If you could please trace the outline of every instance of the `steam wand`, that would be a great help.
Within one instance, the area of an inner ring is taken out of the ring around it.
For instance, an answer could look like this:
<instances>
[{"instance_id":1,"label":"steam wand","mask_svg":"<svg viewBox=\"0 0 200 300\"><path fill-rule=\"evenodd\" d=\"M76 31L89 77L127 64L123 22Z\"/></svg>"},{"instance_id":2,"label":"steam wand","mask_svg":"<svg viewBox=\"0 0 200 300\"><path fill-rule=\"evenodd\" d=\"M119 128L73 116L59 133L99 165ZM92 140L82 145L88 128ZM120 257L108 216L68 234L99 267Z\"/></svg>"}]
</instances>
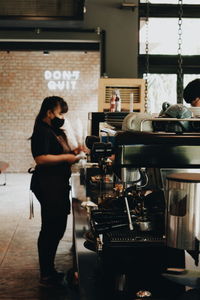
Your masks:
<instances>
[{"instance_id":1,"label":"steam wand","mask_svg":"<svg viewBox=\"0 0 200 300\"><path fill-rule=\"evenodd\" d=\"M128 217L129 229L132 231L134 229L131 216L130 211L130 210L127 197L125 195L125 203Z\"/></svg>"},{"instance_id":2,"label":"steam wand","mask_svg":"<svg viewBox=\"0 0 200 300\"><path fill-rule=\"evenodd\" d=\"M129 227L129 228L131 231L134 230L133 224L130 212L130 210L128 200L126 195L124 198L125 199L125 203L127 212ZM140 189L147 186L148 182L148 177L145 171L146 170L139 169L139 170L141 177L140 176L139 180L137 180L134 182L132 183L137 183L142 181L142 177L146 178L145 179L145 184L140 186ZM127 190L126 191L127 193Z\"/></svg>"}]
</instances>

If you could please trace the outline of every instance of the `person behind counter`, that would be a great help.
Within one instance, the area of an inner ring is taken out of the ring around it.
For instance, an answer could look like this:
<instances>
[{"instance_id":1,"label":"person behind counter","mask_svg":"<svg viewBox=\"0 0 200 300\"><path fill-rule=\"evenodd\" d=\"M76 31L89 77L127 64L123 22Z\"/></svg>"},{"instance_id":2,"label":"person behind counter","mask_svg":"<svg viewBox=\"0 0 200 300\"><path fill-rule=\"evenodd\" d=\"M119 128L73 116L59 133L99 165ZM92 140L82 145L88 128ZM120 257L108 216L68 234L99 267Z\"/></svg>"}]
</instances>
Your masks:
<instances>
[{"instance_id":1,"label":"person behind counter","mask_svg":"<svg viewBox=\"0 0 200 300\"><path fill-rule=\"evenodd\" d=\"M52 287L62 285L64 274L55 270L54 261L58 245L65 232L67 221L67 216L70 212L69 190L70 191L69 179L71 175L71 165L80 159L79 155L74 155L79 153L83 149L77 149L71 152L64 131L60 129L64 123L64 115L68 110L68 105L61 97L53 96L44 99L37 117L36 118L32 136L31 137L31 148L33 157L36 163L36 167L31 180L31 189L40 203L41 207L41 229L38 240L38 248L40 271L40 285L46 287Z\"/></svg>"},{"instance_id":2,"label":"person behind counter","mask_svg":"<svg viewBox=\"0 0 200 300\"><path fill-rule=\"evenodd\" d=\"M200 107L200 79L196 79L192 81L188 83L188 84L185 88L183 93L183 97L187 104L188 103L192 105L190 106L196 107Z\"/></svg>"}]
</instances>

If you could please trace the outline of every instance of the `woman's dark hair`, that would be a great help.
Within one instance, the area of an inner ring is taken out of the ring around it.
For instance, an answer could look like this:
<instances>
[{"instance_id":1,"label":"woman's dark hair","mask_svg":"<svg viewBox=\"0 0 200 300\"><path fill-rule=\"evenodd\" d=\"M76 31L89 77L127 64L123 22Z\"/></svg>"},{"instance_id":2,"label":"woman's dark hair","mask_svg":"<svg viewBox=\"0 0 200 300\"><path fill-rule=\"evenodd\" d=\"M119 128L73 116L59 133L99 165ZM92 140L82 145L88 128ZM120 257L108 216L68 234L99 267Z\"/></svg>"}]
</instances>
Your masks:
<instances>
[{"instance_id":1,"label":"woman's dark hair","mask_svg":"<svg viewBox=\"0 0 200 300\"><path fill-rule=\"evenodd\" d=\"M33 134L36 128L37 128L39 123L43 120L46 115L48 110L49 110L53 112L56 107L59 106L61 107L61 111L62 113L66 113L68 110L68 106L64 99L58 96L49 96L51 97L46 97L43 101L39 112L35 120L35 122L33 132Z\"/></svg>"},{"instance_id":2,"label":"woman's dark hair","mask_svg":"<svg viewBox=\"0 0 200 300\"><path fill-rule=\"evenodd\" d=\"M183 93L183 97L186 102L191 104L195 99L199 97L200 99L200 79L198 79L200 78L196 79L188 83L188 84L185 88Z\"/></svg>"}]
</instances>

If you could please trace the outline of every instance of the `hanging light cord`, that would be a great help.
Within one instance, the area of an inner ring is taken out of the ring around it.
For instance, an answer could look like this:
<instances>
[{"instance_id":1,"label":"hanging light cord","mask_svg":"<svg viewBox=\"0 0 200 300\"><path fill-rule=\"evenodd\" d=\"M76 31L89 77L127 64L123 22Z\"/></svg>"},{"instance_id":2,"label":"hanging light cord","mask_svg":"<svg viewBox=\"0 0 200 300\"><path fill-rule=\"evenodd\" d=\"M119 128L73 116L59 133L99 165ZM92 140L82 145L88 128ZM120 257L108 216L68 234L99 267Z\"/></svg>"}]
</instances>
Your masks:
<instances>
[{"instance_id":1,"label":"hanging light cord","mask_svg":"<svg viewBox=\"0 0 200 300\"><path fill-rule=\"evenodd\" d=\"M179 9L178 28L178 60L177 79L177 103L182 103L183 99L183 70L182 65L183 67L182 49L182 27L183 9L183 0L178 0Z\"/></svg>"},{"instance_id":2,"label":"hanging light cord","mask_svg":"<svg viewBox=\"0 0 200 300\"><path fill-rule=\"evenodd\" d=\"M146 0L146 9L145 26L145 46L146 64L145 82L145 88L144 109L146 113L148 110L148 88L149 70L149 0Z\"/></svg>"}]
</instances>

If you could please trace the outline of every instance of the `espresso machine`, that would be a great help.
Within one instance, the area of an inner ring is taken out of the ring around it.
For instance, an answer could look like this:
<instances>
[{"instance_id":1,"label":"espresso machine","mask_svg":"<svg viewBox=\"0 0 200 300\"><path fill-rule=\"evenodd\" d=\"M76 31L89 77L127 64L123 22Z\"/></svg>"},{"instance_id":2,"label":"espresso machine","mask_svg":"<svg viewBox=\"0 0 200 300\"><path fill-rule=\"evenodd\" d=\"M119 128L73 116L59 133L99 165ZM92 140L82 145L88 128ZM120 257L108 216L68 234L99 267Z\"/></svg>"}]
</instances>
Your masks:
<instances>
[{"instance_id":1,"label":"espresso machine","mask_svg":"<svg viewBox=\"0 0 200 300\"><path fill-rule=\"evenodd\" d=\"M184 219L182 219L183 205L178 204L174 210L171 202L179 203L179 197L183 194L174 191L183 188L180 182L181 174L194 172L198 178L198 169L200 169L200 158L199 154L200 140L199 133L146 132L137 131L133 132L121 131L116 134L114 146L95 142L91 147L92 154L99 166L99 170L101 191L105 188L103 193L98 197L97 206L90 213L90 225L91 231L85 246L90 247L88 241L92 243L91 250L97 252L102 262L104 290L123 294L122 299L138 299L142 298L157 299L178 299L185 287L172 282L161 275L167 272L168 268L185 268L185 262L184 249L198 254L198 243L199 231L196 235L200 215L196 212L196 222L188 210L199 208L198 203L194 205L194 201L198 202L198 197L194 196L194 186L189 190L184 187L185 193L189 196L180 197L180 201L185 204ZM180 174L178 184L173 177L173 173ZM113 164L106 159L114 153ZM191 233L190 237L186 242L185 239ZM110 181L105 180L109 174ZM199 189L195 187L195 194ZM180 237L181 233L185 236Z\"/></svg>"}]
</instances>

